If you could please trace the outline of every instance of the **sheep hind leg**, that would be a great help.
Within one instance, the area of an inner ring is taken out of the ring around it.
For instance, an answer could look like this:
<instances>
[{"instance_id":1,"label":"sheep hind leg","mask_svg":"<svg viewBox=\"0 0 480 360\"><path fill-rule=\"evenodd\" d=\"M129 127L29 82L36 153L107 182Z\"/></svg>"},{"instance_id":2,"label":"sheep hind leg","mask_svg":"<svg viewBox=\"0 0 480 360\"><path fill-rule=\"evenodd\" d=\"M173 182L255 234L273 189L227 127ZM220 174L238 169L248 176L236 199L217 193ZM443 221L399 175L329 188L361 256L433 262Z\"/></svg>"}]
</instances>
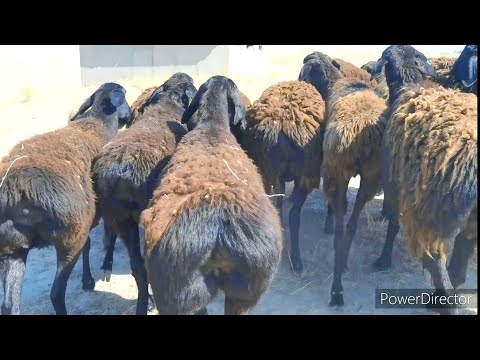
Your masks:
<instances>
[{"instance_id":1,"label":"sheep hind leg","mask_svg":"<svg viewBox=\"0 0 480 360\"><path fill-rule=\"evenodd\" d=\"M436 258L432 258L427 255L424 255L423 260L423 267L429 271L431 275L435 288L434 296L440 296L445 295L447 289L453 289L449 279L447 270L445 264L442 260L439 255L434 255ZM449 308L435 308L435 306L426 304L427 309L439 312L440 314L449 315L455 314L455 309Z\"/></svg>"},{"instance_id":2,"label":"sheep hind leg","mask_svg":"<svg viewBox=\"0 0 480 360\"><path fill-rule=\"evenodd\" d=\"M82 289L85 291L93 291L95 286L95 281L91 273L90 263L89 258L90 247L91 243L90 236L88 236L87 240L83 248L82 253L83 270L82 277Z\"/></svg>"},{"instance_id":3,"label":"sheep hind leg","mask_svg":"<svg viewBox=\"0 0 480 360\"><path fill-rule=\"evenodd\" d=\"M331 291L331 295L330 306L344 306L343 288L341 279L344 267L345 252L344 235L344 216L346 212L347 203L346 196L348 186L348 182L338 183L335 192L334 206L335 220L334 251L334 264L333 281Z\"/></svg>"},{"instance_id":4,"label":"sheep hind leg","mask_svg":"<svg viewBox=\"0 0 480 360\"><path fill-rule=\"evenodd\" d=\"M114 233L110 227L106 224L104 219L104 242L106 249L104 260L101 269L103 270L102 281L110 282L112 272L113 264L113 257L114 249L117 237L117 234Z\"/></svg>"},{"instance_id":5,"label":"sheep hind leg","mask_svg":"<svg viewBox=\"0 0 480 360\"><path fill-rule=\"evenodd\" d=\"M67 315L65 303L65 294L68 280L75 265L79 257L81 252L80 250L76 252L70 251L65 253L57 248L57 269L54 281L52 286L50 295L51 301L57 315Z\"/></svg>"},{"instance_id":6,"label":"sheep hind leg","mask_svg":"<svg viewBox=\"0 0 480 360\"><path fill-rule=\"evenodd\" d=\"M276 198L275 204L280 216L281 221L283 222L284 209L283 208L283 200L285 193L285 182L281 180L278 180L278 188L274 189L277 191L275 195L279 195L274 197ZM280 196L280 195L284 195L282 196Z\"/></svg>"},{"instance_id":7,"label":"sheep hind leg","mask_svg":"<svg viewBox=\"0 0 480 360\"><path fill-rule=\"evenodd\" d=\"M4 259L3 270L3 275L4 301L1 308L1 315L20 315L20 307L22 287L26 264L27 255L29 250L23 249L11 255L9 255Z\"/></svg>"},{"instance_id":8,"label":"sheep hind leg","mask_svg":"<svg viewBox=\"0 0 480 360\"><path fill-rule=\"evenodd\" d=\"M131 222L128 226L128 236L126 242L130 260L131 269L137 285L138 291L138 295L136 311L136 315L146 315L148 311L148 303L149 299L147 273L140 248L139 227L137 223Z\"/></svg>"},{"instance_id":9,"label":"sheep hind leg","mask_svg":"<svg viewBox=\"0 0 480 360\"><path fill-rule=\"evenodd\" d=\"M293 271L297 273L303 273L303 265L300 254L299 238L300 218L301 210L304 203L307 197L308 193L307 189L300 187L298 179L295 179L295 184L290 198L292 202L292 207L289 214L290 239L291 245L291 263Z\"/></svg>"},{"instance_id":10,"label":"sheep hind leg","mask_svg":"<svg viewBox=\"0 0 480 360\"><path fill-rule=\"evenodd\" d=\"M348 223L347 223L344 242L345 246L344 256L345 254L344 263L344 270L348 270L348 262L349 254L353 238L355 235L357 229L358 219L360 214L366 203L372 199L375 195L378 186L375 182L368 179L364 177L361 177L360 187L357 193L356 199L352 213Z\"/></svg>"}]
</instances>

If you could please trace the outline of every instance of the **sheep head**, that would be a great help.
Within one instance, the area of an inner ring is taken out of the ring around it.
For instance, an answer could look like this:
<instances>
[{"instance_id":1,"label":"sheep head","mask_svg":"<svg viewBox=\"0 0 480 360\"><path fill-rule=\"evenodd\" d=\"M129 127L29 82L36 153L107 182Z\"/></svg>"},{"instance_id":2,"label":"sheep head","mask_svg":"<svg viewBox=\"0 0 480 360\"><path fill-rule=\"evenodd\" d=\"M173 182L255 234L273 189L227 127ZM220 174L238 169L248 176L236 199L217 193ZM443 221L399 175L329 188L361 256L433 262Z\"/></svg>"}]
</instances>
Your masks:
<instances>
[{"instance_id":1,"label":"sheep head","mask_svg":"<svg viewBox=\"0 0 480 360\"><path fill-rule=\"evenodd\" d=\"M307 60L302 67L298 80L307 82L314 86L318 90L324 99L328 96L328 91L332 84L334 83L343 76L339 70L341 65L336 61L332 59L327 55L319 52L314 52L306 57L303 61Z\"/></svg>"}]
</instances>

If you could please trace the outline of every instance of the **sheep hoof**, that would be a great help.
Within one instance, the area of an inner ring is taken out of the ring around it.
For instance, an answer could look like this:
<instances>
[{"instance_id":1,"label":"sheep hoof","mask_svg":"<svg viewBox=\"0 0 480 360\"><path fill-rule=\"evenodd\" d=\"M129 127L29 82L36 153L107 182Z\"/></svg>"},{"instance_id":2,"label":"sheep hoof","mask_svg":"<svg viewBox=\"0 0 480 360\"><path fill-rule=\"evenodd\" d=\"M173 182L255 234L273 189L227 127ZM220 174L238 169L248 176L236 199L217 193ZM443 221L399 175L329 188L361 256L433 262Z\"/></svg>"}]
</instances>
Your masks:
<instances>
[{"instance_id":1,"label":"sheep hoof","mask_svg":"<svg viewBox=\"0 0 480 360\"><path fill-rule=\"evenodd\" d=\"M302 274L303 272L303 264L301 260L300 259L296 259L292 258L291 261L291 266L293 271L298 274Z\"/></svg>"},{"instance_id":2,"label":"sheep hoof","mask_svg":"<svg viewBox=\"0 0 480 360\"><path fill-rule=\"evenodd\" d=\"M206 307L203 308L194 314L195 315L208 315L208 312Z\"/></svg>"},{"instance_id":3,"label":"sheep hoof","mask_svg":"<svg viewBox=\"0 0 480 360\"><path fill-rule=\"evenodd\" d=\"M391 266L391 260L388 260L382 257L381 257L375 261L372 265L373 272L374 271L381 271L388 270Z\"/></svg>"},{"instance_id":4,"label":"sheep hoof","mask_svg":"<svg viewBox=\"0 0 480 360\"><path fill-rule=\"evenodd\" d=\"M456 289L461 285L465 283L466 279L466 274L459 275L458 272L459 271L454 270L450 267L447 269L450 281L454 289Z\"/></svg>"},{"instance_id":5,"label":"sheep hoof","mask_svg":"<svg viewBox=\"0 0 480 360\"><path fill-rule=\"evenodd\" d=\"M333 224L329 223L327 224L326 224L324 229L324 233L330 235L334 234Z\"/></svg>"},{"instance_id":6,"label":"sheep hoof","mask_svg":"<svg viewBox=\"0 0 480 360\"><path fill-rule=\"evenodd\" d=\"M86 279L82 280L82 287L83 291L93 291L95 287L95 280L92 278L88 278L90 279Z\"/></svg>"},{"instance_id":7,"label":"sheep hoof","mask_svg":"<svg viewBox=\"0 0 480 360\"><path fill-rule=\"evenodd\" d=\"M425 306L426 310L429 311L434 312L441 315L458 315L459 313L459 308L454 307L450 307L439 305L436 306L429 303L428 302ZM433 294L433 296L446 296L447 292L443 289L437 289Z\"/></svg>"},{"instance_id":8,"label":"sheep hoof","mask_svg":"<svg viewBox=\"0 0 480 360\"><path fill-rule=\"evenodd\" d=\"M331 292L331 299L329 305L330 306L344 306L344 304L343 293L341 293Z\"/></svg>"},{"instance_id":9,"label":"sheep hoof","mask_svg":"<svg viewBox=\"0 0 480 360\"><path fill-rule=\"evenodd\" d=\"M383 221L386 217L384 213L382 212L375 217L374 218L373 220L376 221Z\"/></svg>"},{"instance_id":10,"label":"sheep hoof","mask_svg":"<svg viewBox=\"0 0 480 360\"><path fill-rule=\"evenodd\" d=\"M104 270L102 278L102 282L103 281L109 282L111 278L112 271L110 270Z\"/></svg>"}]
</instances>

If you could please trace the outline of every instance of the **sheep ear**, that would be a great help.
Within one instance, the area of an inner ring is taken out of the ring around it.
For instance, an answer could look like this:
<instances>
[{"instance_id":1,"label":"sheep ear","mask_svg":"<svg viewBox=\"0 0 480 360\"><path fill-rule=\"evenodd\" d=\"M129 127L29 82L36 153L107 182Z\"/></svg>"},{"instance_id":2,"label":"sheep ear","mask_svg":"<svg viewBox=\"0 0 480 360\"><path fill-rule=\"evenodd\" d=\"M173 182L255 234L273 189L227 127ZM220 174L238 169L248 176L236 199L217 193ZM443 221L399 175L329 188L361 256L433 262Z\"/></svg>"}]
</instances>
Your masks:
<instances>
[{"instance_id":1,"label":"sheep ear","mask_svg":"<svg viewBox=\"0 0 480 360\"><path fill-rule=\"evenodd\" d=\"M340 64L336 61L332 59L332 61L331 61L334 66L339 70L340 70Z\"/></svg>"},{"instance_id":2,"label":"sheep ear","mask_svg":"<svg viewBox=\"0 0 480 360\"><path fill-rule=\"evenodd\" d=\"M78 111L71 119L71 121L73 121L77 119L78 117L79 116L84 113L93 105L94 99L96 95L98 92L98 90L97 90L88 98L84 101L84 102L80 107Z\"/></svg>"},{"instance_id":3,"label":"sheep ear","mask_svg":"<svg viewBox=\"0 0 480 360\"><path fill-rule=\"evenodd\" d=\"M193 84L189 84L186 89L183 96L182 97L182 101L184 109L186 110L191 102L193 98L197 92L197 90Z\"/></svg>"},{"instance_id":4,"label":"sheep ear","mask_svg":"<svg viewBox=\"0 0 480 360\"><path fill-rule=\"evenodd\" d=\"M241 129L244 130L246 129L246 110L245 105L240 95L238 90L230 90L228 98L229 106L228 106L232 123L236 126L236 125L240 124Z\"/></svg>"},{"instance_id":5,"label":"sheep ear","mask_svg":"<svg viewBox=\"0 0 480 360\"><path fill-rule=\"evenodd\" d=\"M193 98L197 92L197 90L193 84L191 85L189 85L186 90L185 93L188 97L191 102Z\"/></svg>"},{"instance_id":6,"label":"sheep ear","mask_svg":"<svg viewBox=\"0 0 480 360\"><path fill-rule=\"evenodd\" d=\"M203 94L206 90L206 86L202 85L199 90L200 91L197 91L188 107L185 111L182 117L181 123L183 124L188 123L191 118L193 115L198 109L200 105L201 98Z\"/></svg>"},{"instance_id":7,"label":"sheep ear","mask_svg":"<svg viewBox=\"0 0 480 360\"><path fill-rule=\"evenodd\" d=\"M309 82L308 80L308 76L311 69L311 66L308 64L306 64L302 66L298 79L298 81L302 81Z\"/></svg>"},{"instance_id":8,"label":"sheep ear","mask_svg":"<svg viewBox=\"0 0 480 360\"><path fill-rule=\"evenodd\" d=\"M153 92L146 102L143 103L138 109L137 113L139 114L143 113L144 109L151 104L155 99L158 94L164 91L164 89L163 85L161 85Z\"/></svg>"},{"instance_id":9,"label":"sheep ear","mask_svg":"<svg viewBox=\"0 0 480 360\"><path fill-rule=\"evenodd\" d=\"M388 61L386 59L382 58L373 66L371 73L371 80L373 80L377 74L379 74L382 70L385 65Z\"/></svg>"},{"instance_id":10,"label":"sheep ear","mask_svg":"<svg viewBox=\"0 0 480 360\"><path fill-rule=\"evenodd\" d=\"M471 56L468 62L467 80L462 80L462 84L467 88L469 88L473 86L477 81L478 75L477 76L478 68L478 60L477 56Z\"/></svg>"}]
</instances>

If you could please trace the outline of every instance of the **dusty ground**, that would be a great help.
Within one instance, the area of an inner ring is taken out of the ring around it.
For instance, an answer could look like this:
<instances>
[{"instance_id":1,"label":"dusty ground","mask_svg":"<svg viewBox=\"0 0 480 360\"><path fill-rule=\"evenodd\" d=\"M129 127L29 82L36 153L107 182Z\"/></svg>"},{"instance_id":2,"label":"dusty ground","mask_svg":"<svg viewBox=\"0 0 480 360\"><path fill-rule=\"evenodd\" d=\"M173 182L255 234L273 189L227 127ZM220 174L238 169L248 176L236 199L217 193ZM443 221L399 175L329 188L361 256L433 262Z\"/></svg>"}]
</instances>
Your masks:
<instances>
[{"instance_id":1,"label":"dusty ground","mask_svg":"<svg viewBox=\"0 0 480 360\"><path fill-rule=\"evenodd\" d=\"M361 215L357 234L353 242L349 264L350 270L343 278L345 305L342 309L328 307L330 290L332 282L333 256L333 237L323 233L326 209L323 193L317 189L308 198L302 210L300 235L302 252L306 272L301 278L290 271L288 256L288 239L281 266L269 290L252 313L257 314L432 314L422 309L408 310L375 309L374 295L376 288L432 288L424 276L420 264L412 260L407 256L403 240L399 234L394 250L393 268L389 271L375 273L370 271L370 264L379 255L386 232L386 222L372 220L380 211L382 201L380 197L371 201ZM113 273L109 283L100 280L102 273L103 250L101 241L102 231L101 225L92 231L91 263L93 276L97 280L94 293L81 291L81 260L77 263L68 285L66 299L67 308L70 314L134 314L137 294L134 280L130 273L128 255L125 248L121 242L117 242L114 257ZM23 314L54 314L49 295L50 289L55 273L55 253L53 249L32 250L29 255L23 289L21 310ZM477 263L476 258L470 265L467 281L463 288L477 288ZM219 295L208 307L209 314L223 314L223 296ZM353 205L358 186L358 179L352 179L348 194L350 209ZM149 314L155 314L156 310L152 309ZM289 186L286 193L292 190ZM0 289L0 300L3 295Z\"/></svg>"}]
</instances>

